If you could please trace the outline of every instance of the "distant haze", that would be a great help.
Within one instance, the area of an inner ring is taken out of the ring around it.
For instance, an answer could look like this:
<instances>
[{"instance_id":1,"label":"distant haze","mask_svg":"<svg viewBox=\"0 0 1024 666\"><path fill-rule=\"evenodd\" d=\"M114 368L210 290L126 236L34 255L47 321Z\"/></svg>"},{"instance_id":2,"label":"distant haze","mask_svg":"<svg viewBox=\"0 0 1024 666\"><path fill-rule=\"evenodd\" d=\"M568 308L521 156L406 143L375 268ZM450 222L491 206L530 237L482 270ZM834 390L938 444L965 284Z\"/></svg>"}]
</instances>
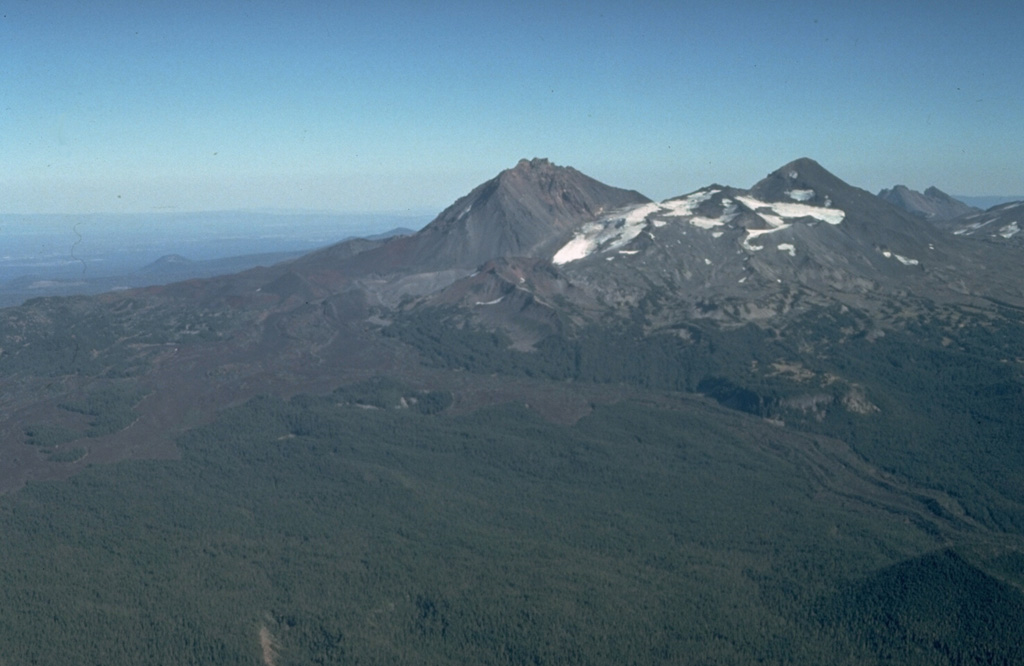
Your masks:
<instances>
[{"instance_id":1,"label":"distant haze","mask_svg":"<svg viewBox=\"0 0 1024 666\"><path fill-rule=\"evenodd\" d=\"M1024 201L1024 194L1020 195L1010 196L956 196L957 199L967 204L983 210L990 208L997 205L1014 201Z\"/></svg>"},{"instance_id":2,"label":"distant haze","mask_svg":"<svg viewBox=\"0 0 1024 666\"><path fill-rule=\"evenodd\" d=\"M376 234L398 227L420 228L430 220L429 216L359 215L229 212L197 213L107 214L105 215L0 215L0 281L23 275L44 275L50 278L80 276L91 277L111 275L138 269L165 255L178 254L191 260L205 260L239 255L275 252L307 251L352 237Z\"/></svg>"}]
</instances>

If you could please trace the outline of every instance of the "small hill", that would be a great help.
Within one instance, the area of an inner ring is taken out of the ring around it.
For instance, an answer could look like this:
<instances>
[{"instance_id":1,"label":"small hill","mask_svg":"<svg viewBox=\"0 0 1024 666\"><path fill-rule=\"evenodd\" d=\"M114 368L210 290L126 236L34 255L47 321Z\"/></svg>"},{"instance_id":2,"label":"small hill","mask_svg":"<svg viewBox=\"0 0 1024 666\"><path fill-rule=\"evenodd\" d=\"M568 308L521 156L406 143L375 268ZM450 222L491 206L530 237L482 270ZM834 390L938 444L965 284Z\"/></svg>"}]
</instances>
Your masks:
<instances>
[{"instance_id":1,"label":"small hill","mask_svg":"<svg viewBox=\"0 0 1024 666\"><path fill-rule=\"evenodd\" d=\"M883 570L840 593L836 600L835 610L839 619L852 632L855 644L869 645L883 663L920 664L1024 664L1024 597L1019 590L998 580L978 569L950 549L912 559Z\"/></svg>"},{"instance_id":2,"label":"small hill","mask_svg":"<svg viewBox=\"0 0 1024 666\"><path fill-rule=\"evenodd\" d=\"M179 254L170 254L161 257L149 264L139 269L138 272L143 273L177 272L183 270L183 268L194 263L193 261Z\"/></svg>"}]
</instances>

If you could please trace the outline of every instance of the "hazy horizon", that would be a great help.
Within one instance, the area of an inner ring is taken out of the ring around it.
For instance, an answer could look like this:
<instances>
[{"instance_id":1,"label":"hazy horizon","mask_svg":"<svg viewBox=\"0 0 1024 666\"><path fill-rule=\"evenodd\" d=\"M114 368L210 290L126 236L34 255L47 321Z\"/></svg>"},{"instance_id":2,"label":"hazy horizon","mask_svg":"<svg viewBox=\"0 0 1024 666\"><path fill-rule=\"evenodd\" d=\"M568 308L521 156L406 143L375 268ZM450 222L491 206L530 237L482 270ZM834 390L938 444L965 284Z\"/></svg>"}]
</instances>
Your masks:
<instances>
[{"instance_id":1,"label":"hazy horizon","mask_svg":"<svg viewBox=\"0 0 1024 666\"><path fill-rule=\"evenodd\" d=\"M301 213L227 211L167 212L146 213L18 214L0 214L0 283L25 276L55 279L117 275L137 270L165 256L177 254L195 262L242 256L286 252L307 252L350 238L384 233L400 227L419 229L432 218L424 215Z\"/></svg>"}]
</instances>

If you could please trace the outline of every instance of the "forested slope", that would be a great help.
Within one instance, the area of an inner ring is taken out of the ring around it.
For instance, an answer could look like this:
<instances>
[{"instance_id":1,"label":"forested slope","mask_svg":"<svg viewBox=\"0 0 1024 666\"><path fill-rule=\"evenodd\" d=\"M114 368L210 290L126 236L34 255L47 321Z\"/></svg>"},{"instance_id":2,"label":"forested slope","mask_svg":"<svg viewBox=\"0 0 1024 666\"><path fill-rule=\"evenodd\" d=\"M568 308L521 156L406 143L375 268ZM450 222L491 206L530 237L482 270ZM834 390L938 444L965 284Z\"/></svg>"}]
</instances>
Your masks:
<instances>
[{"instance_id":1,"label":"forested slope","mask_svg":"<svg viewBox=\"0 0 1024 666\"><path fill-rule=\"evenodd\" d=\"M256 399L181 437L181 461L135 461L93 468L65 482L37 483L0 500L0 626L6 662L29 664L260 664L266 647L275 664L412 663L598 664L877 663L891 644L867 618L894 602L874 591L887 580L885 570L955 543L1009 552L1000 541L930 511L927 501L864 466L838 442L796 433L692 400L600 406L574 426L552 425L514 404L450 417L447 395L380 381L344 387L331 395ZM921 647L917 663L1011 663L1021 636L1009 632L973 637L971 643ZM950 576L931 579L927 593L940 600L981 574L959 558ZM1020 611L1020 592L1002 582L999 594L985 598L990 616ZM918 613L916 597L899 609L914 622L934 625L934 615Z\"/></svg>"}]
</instances>

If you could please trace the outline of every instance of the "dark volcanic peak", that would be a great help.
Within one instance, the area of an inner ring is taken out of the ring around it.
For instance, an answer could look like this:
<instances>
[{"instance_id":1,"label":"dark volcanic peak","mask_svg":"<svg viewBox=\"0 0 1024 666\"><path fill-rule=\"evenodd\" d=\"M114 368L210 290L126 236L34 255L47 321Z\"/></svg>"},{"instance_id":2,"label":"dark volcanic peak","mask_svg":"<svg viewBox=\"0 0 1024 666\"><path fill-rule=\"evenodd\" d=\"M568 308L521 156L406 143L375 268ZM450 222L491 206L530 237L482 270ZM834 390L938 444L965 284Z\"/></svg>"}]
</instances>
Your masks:
<instances>
[{"instance_id":1,"label":"dark volcanic peak","mask_svg":"<svg viewBox=\"0 0 1024 666\"><path fill-rule=\"evenodd\" d=\"M867 191L850 185L831 173L810 158L801 158L783 166L755 185L750 192L757 199L774 202L795 201L806 204L843 210L845 214L844 231L866 243L905 249L937 242L940 236L929 224Z\"/></svg>"},{"instance_id":2,"label":"dark volcanic peak","mask_svg":"<svg viewBox=\"0 0 1024 666\"><path fill-rule=\"evenodd\" d=\"M421 273L451 270L471 270L496 257L534 256L542 245L555 243L579 225L614 210L651 201L638 192L608 186L569 167L558 166L545 159L522 160L513 168L505 170L459 199L419 232L411 236L395 239L377 250L360 255L347 265L346 272L354 276L369 274Z\"/></svg>"},{"instance_id":3,"label":"dark volcanic peak","mask_svg":"<svg viewBox=\"0 0 1024 666\"><path fill-rule=\"evenodd\" d=\"M757 183L750 191L751 195L761 200L774 202L793 201L818 205L829 205L830 196L838 191L846 190L851 187L810 158L799 158L779 168Z\"/></svg>"},{"instance_id":4,"label":"dark volcanic peak","mask_svg":"<svg viewBox=\"0 0 1024 666\"><path fill-rule=\"evenodd\" d=\"M959 216L977 212L976 208L969 206L945 193L933 186L926 189L923 193L912 190L903 185L897 185L890 189L884 189L879 192L879 197L915 215L933 221L951 219Z\"/></svg>"},{"instance_id":5,"label":"dark volcanic peak","mask_svg":"<svg viewBox=\"0 0 1024 666\"><path fill-rule=\"evenodd\" d=\"M569 231L580 222L592 219L618 208L648 202L648 198L637 192L611 187L589 177L570 167L560 167L545 159L520 160L517 165L478 187L444 211L419 234L434 250L427 259L440 262L447 267L455 266L474 267L495 257L529 256L540 246Z\"/></svg>"}]
</instances>

